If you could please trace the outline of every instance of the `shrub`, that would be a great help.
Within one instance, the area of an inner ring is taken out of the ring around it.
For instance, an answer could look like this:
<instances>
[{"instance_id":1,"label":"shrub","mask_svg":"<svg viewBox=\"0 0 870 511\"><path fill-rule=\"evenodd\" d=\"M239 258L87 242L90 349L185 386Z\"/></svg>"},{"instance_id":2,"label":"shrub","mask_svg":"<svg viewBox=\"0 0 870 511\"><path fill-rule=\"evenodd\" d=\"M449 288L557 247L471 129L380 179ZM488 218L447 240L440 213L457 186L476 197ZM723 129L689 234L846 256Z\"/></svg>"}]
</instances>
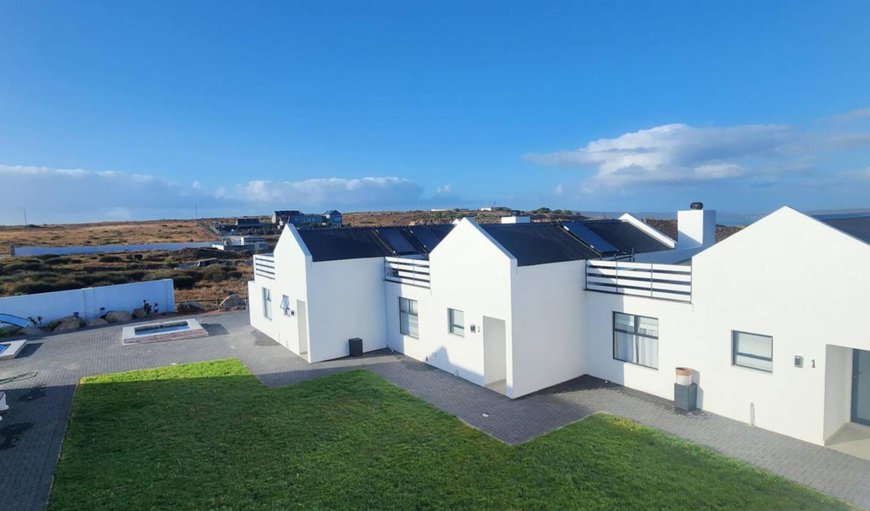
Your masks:
<instances>
[{"instance_id":1,"label":"shrub","mask_svg":"<svg viewBox=\"0 0 870 511\"><path fill-rule=\"evenodd\" d=\"M38 261L32 262L25 262L17 261L12 263L6 264L4 267L4 271L10 273L16 272L33 271L41 271L44 267L43 263Z\"/></svg>"},{"instance_id":2,"label":"shrub","mask_svg":"<svg viewBox=\"0 0 870 511\"><path fill-rule=\"evenodd\" d=\"M114 255L107 255L99 257L98 261L104 263L117 263L122 262L122 258L118 256Z\"/></svg>"}]
</instances>

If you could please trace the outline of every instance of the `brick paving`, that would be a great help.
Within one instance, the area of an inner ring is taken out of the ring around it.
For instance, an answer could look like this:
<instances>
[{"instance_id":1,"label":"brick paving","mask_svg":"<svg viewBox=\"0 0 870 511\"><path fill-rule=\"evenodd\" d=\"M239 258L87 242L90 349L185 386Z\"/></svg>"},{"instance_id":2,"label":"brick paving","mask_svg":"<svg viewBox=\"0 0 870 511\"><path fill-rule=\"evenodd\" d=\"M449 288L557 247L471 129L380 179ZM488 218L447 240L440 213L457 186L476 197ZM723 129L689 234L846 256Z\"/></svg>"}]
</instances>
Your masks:
<instances>
[{"instance_id":1,"label":"brick paving","mask_svg":"<svg viewBox=\"0 0 870 511\"><path fill-rule=\"evenodd\" d=\"M669 401L586 376L514 401L427 365L385 350L356 359L344 359L310 365L247 325L247 312L197 316L211 335L205 338L127 346L121 344L121 327L114 326L50 336L34 341L16 360L0 362L0 378L37 372L35 376L4 385L11 410L5 413L0 430L0 509L41 510L46 506L76 383L83 376L230 357L239 358L266 386L280 386L351 369L366 368L471 425L511 445L524 442L597 412L609 412L710 447L863 508L870 508L870 462L705 412L677 413Z\"/></svg>"}]
</instances>

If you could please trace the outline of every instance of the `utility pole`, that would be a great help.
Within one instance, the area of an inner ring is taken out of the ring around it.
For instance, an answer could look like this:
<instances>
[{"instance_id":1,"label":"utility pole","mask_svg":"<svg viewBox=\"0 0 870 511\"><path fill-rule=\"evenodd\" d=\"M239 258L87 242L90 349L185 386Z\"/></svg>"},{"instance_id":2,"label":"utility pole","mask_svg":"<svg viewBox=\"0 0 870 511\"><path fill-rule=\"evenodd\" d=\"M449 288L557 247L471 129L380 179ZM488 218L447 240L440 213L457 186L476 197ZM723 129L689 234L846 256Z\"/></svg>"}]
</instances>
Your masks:
<instances>
[{"instance_id":1,"label":"utility pole","mask_svg":"<svg viewBox=\"0 0 870 511\"><path fill-rule=\"evenodd\" d=\"M198 206L195 202L195 221L198 221Z\"/></svg>"},{"instance_id":2,"label":"utility pole","mask_svg":"<svg viewBox=\"0 0 870 511\"><path fill-rule=\"evenodd\" d=\"M26 208L23 208L24 218L24 225L26 228L27 224L27 219L26 212Z\"/></svg>"}]
</instances>

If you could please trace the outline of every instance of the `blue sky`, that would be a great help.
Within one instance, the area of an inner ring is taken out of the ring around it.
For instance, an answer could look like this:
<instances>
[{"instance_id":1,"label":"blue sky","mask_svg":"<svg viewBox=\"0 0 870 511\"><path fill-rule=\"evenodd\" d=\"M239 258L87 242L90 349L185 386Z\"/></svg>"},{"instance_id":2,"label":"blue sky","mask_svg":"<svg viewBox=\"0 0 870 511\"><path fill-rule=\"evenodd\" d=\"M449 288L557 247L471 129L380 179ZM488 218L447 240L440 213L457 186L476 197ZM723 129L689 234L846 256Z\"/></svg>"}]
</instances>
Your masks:
<instances>
[{"instance_id":1,"label":"blue sky","mask_svg":"<svg viewBox=\"0 0 870 511\"><path fill-rule=\"evenodd\" d=\"M20 223L25 206L31 223L192 216L194 203L202 214L267 214L272 208L370 210L507 204L519 208L548 207L606 211L673 211L696 199L725 212L763 213L786 204L802 209L867 208L870 200L870 2L505 2L404 1L400 2L49 2L0 2L0 223Z\"/></svg>"}]
</instances>

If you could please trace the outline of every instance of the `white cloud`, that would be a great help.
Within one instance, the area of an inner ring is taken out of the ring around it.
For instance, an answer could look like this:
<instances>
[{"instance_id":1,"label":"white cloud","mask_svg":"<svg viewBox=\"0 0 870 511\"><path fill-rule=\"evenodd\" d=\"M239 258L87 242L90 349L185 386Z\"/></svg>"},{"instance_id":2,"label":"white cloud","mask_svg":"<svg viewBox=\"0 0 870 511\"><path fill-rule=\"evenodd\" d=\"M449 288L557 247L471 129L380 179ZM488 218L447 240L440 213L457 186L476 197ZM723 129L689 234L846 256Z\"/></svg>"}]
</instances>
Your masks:
<instances>
[{"instance_id":1,"label":"white cloud","mask_svg":"<svg viewBox=\"0 0 870 511\"><path fill-rule=\"evenodd\" d=\"M591 167L597 170L588 185L618 186L632 183L655 182L707 181L737 177L749 173L751 167L771 168L770 162L801 153L804 135L785 125L744 125L729 127L694 127L683 124L670 124L624 134L617 137L594 140L578 149L541 154L528 154L526 158L539 164L573 167Z\"/></svg>"},{"instance_id":2,"label":"white cloud","mask_svg":"<svg viewBox=\"0 0 870 511\"><path fill-rule=\"evenodd\" d=\"M293 182L285 181L253 180L244 185L236 186L234 198L246 202L252 202L279 207L300 209L309 208L317 208L394 207L398 204L414 204L422 194L422 187L407 179L395 177L365 177L352 179L340 178L320 178Z\"/></svg>"},{"instance_id":3,"label":"white cloud","mask_svg":"<svg viewBox=\"0 0 870 511\"><path fill-rule=\"evenodd\" d=\"M100 171L0 164L0 223L21 223L22 209L26 208L30 223L56 223L153 218L193 218L195 205L202 215L265 214L277 208L319 211L330 208L341 209L371 208L378 209L412 207L424 200L422 187L412 181L397 177L331 178L285 181L253 180L243 184L230 185L209 191L199 180L186 187L156 176L113 171Z\"/></svg>"}]
</instances>

